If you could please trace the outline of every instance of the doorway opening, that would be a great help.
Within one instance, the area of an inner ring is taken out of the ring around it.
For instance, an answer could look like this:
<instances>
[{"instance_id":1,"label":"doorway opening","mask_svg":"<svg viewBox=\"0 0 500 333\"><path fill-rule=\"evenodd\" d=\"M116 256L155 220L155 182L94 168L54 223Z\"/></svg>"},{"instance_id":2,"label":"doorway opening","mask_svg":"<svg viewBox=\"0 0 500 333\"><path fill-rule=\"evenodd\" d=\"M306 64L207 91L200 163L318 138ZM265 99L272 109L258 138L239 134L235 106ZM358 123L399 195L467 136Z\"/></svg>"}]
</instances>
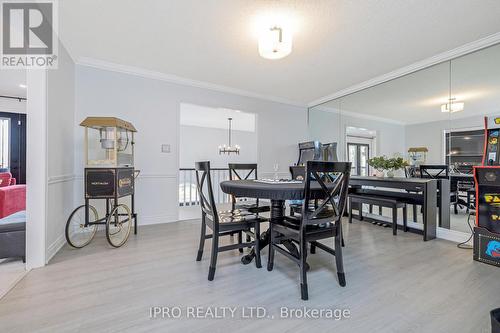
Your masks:
<instances>
[{"instance_id":1,"label":"doorway opening","mask_svg":"<svg viewBox=\"0 0 500 333\"><path fill-rule=\"evenodd\" d=\"M194 166L196 161L211 161L211 174L212 184L217 205L230 207L230 197L220 189L219 183L229 179L228 163L257 163L257 146L256 114L233 109L205 106L186 103L181 103L180 108L179 171L178 178L179 182L178 193L179 220L200 219L200 211ZM238 147L239 152L224 152L224 147ZM228 123L228 118L232 119Z\"/></svg>"},{"instance_id":2,"label":"doorway opening","mask_svg":"<svg viewBox=\"0 0 500 333\"><path fill-rule=\"evenodd\" d=\"M0 77L0 299L26 274L26 148L26 127L27 114L26 105L26 71L8 71Z\"/></svg>"},{"instance_id":3,"label":"doorway opening","mask_svg":"<svg viewBox=\"0 0 500 333\"><path fill-rule=\"evenodd\" d=\"M348 126L346 129L346 155L347 161L352 163L351 170L351 175L365 176L369 176L372 171L367 161L377 153L375 152L376 146L376 131L355 127Z\"/></svg>"}]
</instances>

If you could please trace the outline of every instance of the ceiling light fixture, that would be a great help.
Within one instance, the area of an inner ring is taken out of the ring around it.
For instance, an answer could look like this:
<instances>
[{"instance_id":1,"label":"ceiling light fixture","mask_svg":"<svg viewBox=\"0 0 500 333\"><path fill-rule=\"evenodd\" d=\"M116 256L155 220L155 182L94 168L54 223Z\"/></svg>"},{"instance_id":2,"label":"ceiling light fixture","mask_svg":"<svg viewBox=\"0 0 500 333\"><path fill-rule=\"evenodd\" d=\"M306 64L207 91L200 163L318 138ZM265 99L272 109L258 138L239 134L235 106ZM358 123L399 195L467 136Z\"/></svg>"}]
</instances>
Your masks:
<instances>
[{"instance_id":1,"label":"ceiling light fixture","mask_svg":"<svg viewBox=\"0 0 500 333\"><path fill-rule=\"evenodd\" d=\"M443 104L441 106L441 112L446 113L452 113L459 112L464 110L465 103L463 102L456 102L456 98L450 98L449 101L449 103Z\"/></svg>"},{"instance_id":2,"label":"ceiling light fixture","mask_svg":"<svg viewBox=\"0 0 500 333\"><path fill-rule=\"evenodd\" d=\"M290 29L285 29L283 26L273 25L266 29L263 29L260 33L258 43L258 48L260 56L267 59L280 59L285 57L291 53L292 49L292 34Z\"/></svg>"},{"instance_id":3,"label":"ceiling light fixture","mask_svg":"<svg viewBox=\"0 0 500 333\"><path fill-rule=\"evenodd\" d=\"M228 129L228 137L229 139L228 146L225 144L221 145L220 144L218 148L219 150L219 154L226 154L230 155L232 153L239 155L240 151L240 149L239 145L234 145L236 146L232 147L231 143L232 125L231 127L233 118L229 117L228 120L229 124Z\"/></svg>"},{"instance_id":4,"label":"ceiling light fixture","mask_svg":"<svg viewBox=\"0 0 500 333\"><path fill-rule=\"evenodd\" d=\"M23 84L19 84L19 87L24 89L27 88L27 85Z\"/></svg>"}]
</instances>

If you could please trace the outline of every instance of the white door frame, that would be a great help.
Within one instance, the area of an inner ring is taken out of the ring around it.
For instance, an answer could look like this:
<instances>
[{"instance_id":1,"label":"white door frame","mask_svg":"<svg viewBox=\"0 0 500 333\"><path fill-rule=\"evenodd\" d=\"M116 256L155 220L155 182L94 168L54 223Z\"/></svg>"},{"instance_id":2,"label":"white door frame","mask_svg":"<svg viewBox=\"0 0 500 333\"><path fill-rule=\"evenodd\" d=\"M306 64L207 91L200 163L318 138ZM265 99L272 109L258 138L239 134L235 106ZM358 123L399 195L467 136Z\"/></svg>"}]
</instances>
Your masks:
<instances>
[{"instance_id":1,"label":"white door frame","mask_svg":"<svg viewBox=\"0 0 500 333\"><path fill-rule=\"evenodd\" d=\"M27 73L27 147L26 151L27 157L27 170L26 181L27 185L26 202L26 269L29 270L33 268L41 267L46 264L46 231L47 209L47 105L47 70L41 69L29 69Z\"/></svg>"}]
</instances>

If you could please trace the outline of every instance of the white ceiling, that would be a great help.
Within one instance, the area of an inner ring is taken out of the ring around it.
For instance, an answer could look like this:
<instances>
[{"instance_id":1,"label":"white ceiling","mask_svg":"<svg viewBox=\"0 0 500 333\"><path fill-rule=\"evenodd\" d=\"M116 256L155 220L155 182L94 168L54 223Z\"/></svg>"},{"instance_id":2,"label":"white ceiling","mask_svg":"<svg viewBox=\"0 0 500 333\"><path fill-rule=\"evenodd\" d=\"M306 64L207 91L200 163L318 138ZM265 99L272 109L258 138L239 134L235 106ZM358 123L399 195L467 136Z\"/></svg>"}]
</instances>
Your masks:
<instances>
[{"instance_id":1,"label":"white ceiling","mask_svg":"<svg viewBox=\"0 0 500 333\"><path fill-rule=\"evenodd\" d=\"M304 104L380 75L500 31L500 1L496 0L368 0L317 0L313 1L231 0L180 0L174 1L102 0L60 0L60 38L76 60L86 57L131 66L275 97ZM254 29L256 18L268 12L285 12L295 23L292 55L280 60L267 60L259 57Z\"/></svg>"},{"instance_id":2,"label":"white ceiling","mask_svg":"<svg viewBox=\"0 0 500 333\"><path fill-rule=\"evenodd\" d=\"M455 119L490 114L500 114L500 44L464 56L451 61L451 87L450 83L450 63L446 62L353 94L325 104L318 108L347 113L352 112L366 116L383 118L406 124L430 122L434 121ZM451 93L452 98L465 103L464 111L451 114L441 112L440 107L448 101Z\"/></svg>"},{"instance_id":3,"label":"white ceiling","mask_svg":"<svg viewBox=\"0 0 500 333\"><path fill-rule=\"evenodd\" d=\"M17 97L26 97L26 88L22 88L18 85L22 84L26 85L26 71L19 69L0 69L0 95L3 95Z\"/></svg>"}]
</instances>

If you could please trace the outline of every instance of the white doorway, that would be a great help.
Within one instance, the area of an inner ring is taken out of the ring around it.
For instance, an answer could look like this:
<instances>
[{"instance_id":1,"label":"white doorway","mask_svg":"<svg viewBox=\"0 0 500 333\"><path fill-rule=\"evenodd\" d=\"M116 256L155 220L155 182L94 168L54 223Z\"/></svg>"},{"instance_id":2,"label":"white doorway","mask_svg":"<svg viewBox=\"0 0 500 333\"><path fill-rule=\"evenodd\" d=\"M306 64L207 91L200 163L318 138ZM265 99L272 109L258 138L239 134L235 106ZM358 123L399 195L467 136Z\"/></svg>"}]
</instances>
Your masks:
<instances>
[{"instance_id":1,"label":"white doorway","mask_svg":"<svg viewBox=\"0 0 500 333\"><path fill-rule=\"evenodd\" d=\"M347 126L346 129L346 160L352 163L351 170L351 175L367 176L371 175L372 171L367 161L374 156L376 156L376 131L363 128Z\"/></svg>"},{"instance_id":2,"label":"white doorway","mask_svg":"<svg viewBox=\"0 0 500 333\"><path fill-rule=\"evenodd\" d=\"M196 161L210 161L212 183L216 205L221 205L223 209L229 208L230 197L221 191L219 183L229 179L228 163L256 163L258 158L257 115L253 113L222 107L215 107L185 103L180 103L179 162L178 187L179 209L179 220L200 219L200 211L194 166ZM229 153L219 152L219 147L225 146L239 147L239 153ZM231 122L231 130L228 129Z\"/></svg>"}]
</instances>

